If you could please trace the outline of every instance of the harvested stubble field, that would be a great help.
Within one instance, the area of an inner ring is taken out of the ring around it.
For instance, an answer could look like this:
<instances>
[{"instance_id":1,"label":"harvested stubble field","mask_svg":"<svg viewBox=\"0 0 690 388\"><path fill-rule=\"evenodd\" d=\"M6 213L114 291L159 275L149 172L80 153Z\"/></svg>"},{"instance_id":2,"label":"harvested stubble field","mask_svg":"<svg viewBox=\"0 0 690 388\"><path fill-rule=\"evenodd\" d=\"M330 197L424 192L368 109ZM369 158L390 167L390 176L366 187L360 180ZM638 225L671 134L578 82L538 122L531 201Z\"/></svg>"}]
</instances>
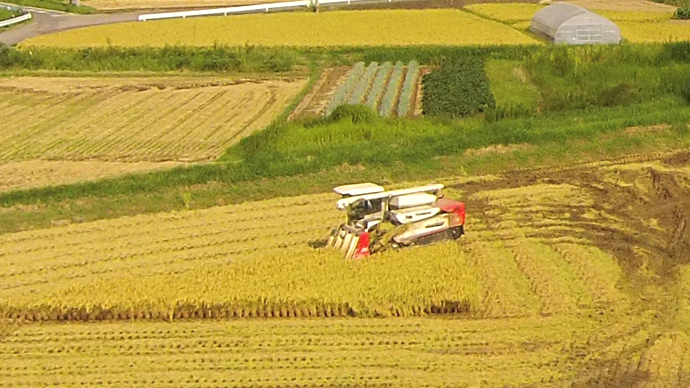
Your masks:
<instances>
[{"instance_id":1,"label":"harvested stubble field","mask_svg":"<svg viewBox=\"0 0 690 388\"><path fill-rule=\"evenodd\" d=\"M56 161L30 160L32 161L11 162L0 164L0 192L31 188L75 183L113 177L127 174L148 172L160 169L164 169L184 165L184 163L174 162L115 162L93 161Z\"/></svg>"},{"instance_id":2,"label":"harvested stubble field","mask_svg":"<svg viewBox=\"0 0 690 388\"><path fill-rule=\"evenodd\" d=\"M333 209L335 195L327 194L278 199L192 211L132 217L0 235L0 311L5 318L5 336L0 338L0 383L9 386L37 386L50 382L57 386L91 385L224 386L446 386L462 382L468 386L609 387L686 387L690 382L690 352L685 331L690 312L686 284L690 252L690 201L690 152L546 170L519 171L504 175L446 180L449 196L464 198L469 208L467 235L459 241L387 252L363 261L348 262L317 246L343 215Z\"/></svg>"},{"instance_id":3,"label":"harvested stubble field","mask_svg":"<svg viewBox=\"0 0 690 388\"><path fill-rule=\"evenodd\" d=\"M250 133L271 123L285 108L305 84L305 80L263 80L183 79L171 78L111 79L19 77L0 79L0 115L6 118L0 130L0 162L13 162L39 159L80 161L87 160L139 162L144 161L198 161L218 158L231 145Z\"/></svg>"},{"instance_id":4,"label":"harvested stubble field","mask_svg":"<svg viewBox=\"0 0 690 388\"><path fill-rule=\"evenodd\" d=\"M538 44L537 40L500 23L484 19L460 10L442 9L438 10L383 10L326 12L317 14L303 12L182 19L118 24L77 29L34 38L23 42L22 46L85 47L120 46L155 46L176 45L210 46L215 44L240 45L250 44L274 46L348 46L459 45Z\"/></svg>"}]
</instances>

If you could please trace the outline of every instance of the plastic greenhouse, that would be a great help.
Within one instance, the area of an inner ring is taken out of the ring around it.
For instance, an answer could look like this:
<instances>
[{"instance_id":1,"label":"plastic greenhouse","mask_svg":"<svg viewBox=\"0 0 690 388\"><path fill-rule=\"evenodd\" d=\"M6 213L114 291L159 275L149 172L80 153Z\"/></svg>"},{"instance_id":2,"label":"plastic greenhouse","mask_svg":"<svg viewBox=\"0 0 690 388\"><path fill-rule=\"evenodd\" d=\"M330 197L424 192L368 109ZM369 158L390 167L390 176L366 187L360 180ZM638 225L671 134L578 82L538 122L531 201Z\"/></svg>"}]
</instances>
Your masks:
<instances>
[{"instance_id":1,"label":"plastic greenhouse","mask_svg":"<svg viewBox=\"0 0 690 388\"><path fill-rule=\"evenodd\" d=\"M616 24L604 17L577 6L565 3L556 3L537 12L532 18L530 30L553 41L557 44L571 44L575 45L590 44L618 44L621 40L620 30Z\"/></svg>"}]
</instances>

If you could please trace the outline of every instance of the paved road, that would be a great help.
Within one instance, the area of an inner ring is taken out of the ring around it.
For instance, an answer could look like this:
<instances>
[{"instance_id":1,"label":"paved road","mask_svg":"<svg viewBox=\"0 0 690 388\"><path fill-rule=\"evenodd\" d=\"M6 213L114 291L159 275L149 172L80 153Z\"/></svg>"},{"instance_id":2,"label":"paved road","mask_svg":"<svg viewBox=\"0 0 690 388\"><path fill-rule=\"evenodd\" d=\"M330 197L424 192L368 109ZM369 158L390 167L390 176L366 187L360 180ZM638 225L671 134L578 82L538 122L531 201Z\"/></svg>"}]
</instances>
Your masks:
<instances>
[{"instance_id":1,"label":"paved road","mask_svg":"<svg viewBox=\"0 0 690 388\"><path fill-rule=\"evenodd\" d=\"M8 4L9 5L21 8L32 13L33 18L30 22L16 27L11 28L4 32L0 33L0 43L7 45L14 45L26 39L45 34L53 33L70 29L97 25L137 21L139 15L145 12L132 13L112 14L76 15L57 11L33 8Z\"/></svg>"}]
</instances>

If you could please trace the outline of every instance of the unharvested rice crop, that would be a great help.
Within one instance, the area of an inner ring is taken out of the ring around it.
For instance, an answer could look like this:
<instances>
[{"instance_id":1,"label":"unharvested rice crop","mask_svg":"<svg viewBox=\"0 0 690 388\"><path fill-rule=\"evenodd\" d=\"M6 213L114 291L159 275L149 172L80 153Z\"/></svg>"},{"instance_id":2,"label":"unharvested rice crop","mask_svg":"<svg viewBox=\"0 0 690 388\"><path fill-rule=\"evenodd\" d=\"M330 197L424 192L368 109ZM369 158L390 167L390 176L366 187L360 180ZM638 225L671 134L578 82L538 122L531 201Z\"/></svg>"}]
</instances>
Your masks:
<instances>
[{"instance_id":1,"label":"unharvested rice crop","mask_svg":"<svg viewBox=\"0 0 690 388\"><path fill-rule=\"evenodd\" d=\"M153 78L130 80L65 79L61 78L24 78L3 79L0 83L0 116L5 118L0 129L0 161L23 161L36 159L61 160L144 161L192 161L213 159L221 155L227 147L254 131L266 126L284 109L305 84L305 80L293 81L272 80L243 82L230 80L183 80L164 78Z\"/></svg>"},{"instance_id":2,"label":"unharvested rice crop","mask_svg":"<svg viewBox=\"0 0 690 388\"><path fill-rule=\"evenodd\" d=\"M173 44L205 46L216 44L241 45L338 46L419 45L443 44L452 45L535 44L539 42L500 23L483 19L460 10L443 9L439 10L383 10L327 12L318 14L301 12L183 19L141 22L82 28L34 38L24 42L24 46L88 47L101 46L161 46Z\"/></svg>"},{"instance_id":3,"label":"unharvested rice crop","mask_svg":"<svg viewBox=\"0 0 690 388\"><path fill-rule=\"evenodd\" d=\"M600 11L605 10L612 11L635 12L673 12L676 7L658 2L646 0L571 0L567 2L573 4L592 10Z\"/></svg>"},{"instance_id":4,"label":"unharvested rice crop","mask_svg":"<svg viewBox=\"0 0 690 388\"><path fill-rule=\"evenodd\" d=\"M82 4L101 10L122 10L151 9L174 8L174 9L187 8L220 7L227 7L254 4L258 3L254 0L86 0ZM261 3L267 3L276 2L279 0L262 0Z\"/></svg>"},{"instance_id":5,"label":"unharvested rice crop","mask_svg":"<svg viewBox=\"0 0 690 388\"><path fill-rule=\"evenodd\" d=\"M136 316L167 320L199 316L207 308L215 316L236 317L277 316L422 315L440 313L470 313L481 305L476 277L466 255L454 244L442 244L400 253L383 253L377 261L345 262L335 252L313 250L308 243L327 237L330 227L337 225L343 215L334 210L332 195L319 195L235 205L195 212L184 212L119 219L3 236L0 254L7 257L0 264L0 307L8 315L22 312L12 306L23 304L33 319L53 319L66 314L76 319L98 319ZM84 310L76 314L51 301L70 300L69 305ZM445 268L455 268L450 276L434 276ZM445 257L448 259L427 261L425 257ZM142 284L141 275L149 279Z\"/></svg>"},{"instance_id":6,"label":"unharvested rice crop","mask_svg":"<svg viewBox=\"0 0 690 388\"><path fill-rule=\"evenodd\" d=\"M634 43L659 42L686 40L690 39L690 28L686 25L670 21L673 15L672 7L653 8L649 10L638 10L633 6L628 8L612 7L608 9L599 10L591 7L595 12L612 20L620 27L623 37ZM533 15L545 6L537 4L495 4L490 3L486 4L475 4L464 7L476 14L511 25L515 30L528 31L530 27L530 22Z\"/></svg>"},{"instance_id":7,"label":"unharvested rice crop","mask_svg":"<svg viewBox=\"0 0 690 388\"><path fill-rule=\"evenodd\" d=\"M686 41L690 40L690 24L678 21L665 21L663 22L648 23L632 22L618 22L617 24L620 28L623 37L631 42L636 43L666 42L681 41Z\"/></svg>"},{"instance_id":8,"label":"unharvested rice crop","mask_svg":"<svg viewBox=\"0 0 690 388\"><path fill-rule=\"evenodd\" d=\"M672 11L668 12L644 12L622 11L598 11L597 13L615 22L661 22L671 20L673 13Z\"/></svg>"},{"instance_id":9,"label":"unharvested rice crop","mask_svg":"<svg viewBox=\"0 0 690 388\"><path fill-rule=\"evenodd\" d=\"M179 166L183 164L176 162L133 162L129 163L123 162L81 161L54 161L32 160L34 161L12 162L0 164L0 191L7 191L30 188L74 183L133 173L145 172Z\"/></svg>"},{"instance_id":10,"label":"unharvested rice crop","mask_svg":"<svg viewBox=\"0 0 690 388\"><path fill-rule=\"evenodd\" d=\"M530 20L534 14L545 7L544 5L535 4L517 3L512 4L510 3L487 3L485 4L472 4L465 7L465 9L482 16L505 23L511 24Z\"/></svg>"},{"instance_id":11,"label":"unharvested rice crop","mask_svg":"<svg viewBox=\"0 0 690 388\"><path fill-rule=\"evenodd\" d=\"M487 18L513 25L517 23L526 22L531 20L535 13L544 8L544 5L519 3L487 3L485 4L474 4L466 6L465 9ZM588 8L599 14L617 22L622 21L651 22L658 22L666 20L670 20L674 12L672 7L668 8L667 7L651 10L637 10L633 7L626 9L619 8L607 9Z\"/></svg>"}]
</instances>

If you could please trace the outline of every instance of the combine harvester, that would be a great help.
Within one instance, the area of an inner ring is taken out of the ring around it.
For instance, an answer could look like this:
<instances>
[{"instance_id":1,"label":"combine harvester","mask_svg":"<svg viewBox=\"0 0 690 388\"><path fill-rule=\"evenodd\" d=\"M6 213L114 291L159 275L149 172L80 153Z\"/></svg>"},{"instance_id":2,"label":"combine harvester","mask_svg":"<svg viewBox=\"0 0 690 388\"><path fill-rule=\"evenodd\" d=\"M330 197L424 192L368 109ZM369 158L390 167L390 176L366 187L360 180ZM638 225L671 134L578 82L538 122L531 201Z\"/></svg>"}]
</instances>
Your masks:
<instances>
[{"instance_id":1,"label":"combine harvester","mask_svg":"<svg viewBox=\"0 0 690 388\"><path fill-rule=\"evenodd\" d=\"M441 240L455 240L464 234L465 206L462 202L444 198L441 191L444 187L441 183L399 190L387 191L381 186L370 183L363 183L335 187L334 192L342 197L337 203L337 209L347 211L347 222L332 231L327 243L328 247L335 247L343 252L346 259L358 259L389 248L396 248L413 245L422 245Z\"/></svg>"}]
</instances>

